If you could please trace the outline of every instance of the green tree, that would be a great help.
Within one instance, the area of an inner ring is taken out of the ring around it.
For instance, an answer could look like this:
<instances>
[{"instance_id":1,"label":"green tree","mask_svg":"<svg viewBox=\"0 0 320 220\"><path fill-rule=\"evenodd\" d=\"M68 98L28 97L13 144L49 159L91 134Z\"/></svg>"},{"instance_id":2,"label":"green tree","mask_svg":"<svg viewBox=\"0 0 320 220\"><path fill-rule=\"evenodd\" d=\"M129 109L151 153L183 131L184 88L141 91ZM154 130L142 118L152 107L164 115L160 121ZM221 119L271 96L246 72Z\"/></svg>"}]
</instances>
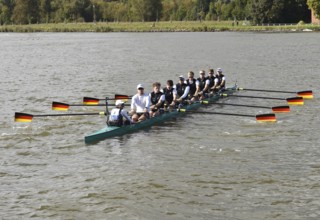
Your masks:
<instances>
[{"instance_id":1,"label":"green tree","mask_svg":"<svg viewBox=\"0 0 320 220\"><path fill-rule=\"evenodd\" d=\"M16 3L14 8L12 17L14 22L17 23L26 24L31 23L35 23L39 22L39 4L38 0L27 0L29 1L21 0L16 0Z\"/></svg>"},{"instance_id":2,"label":"green tree","mask_svg":"<svg viewBox=\"0 0 320 220\"><path fill-rule=\"evenodd\" d=\"M307 0L307 3L310 9L312 9L314 13L317 18L320 18L320 0Z\"/></svg>"},{"instance_id":3,"label":"green tree","mask_svg":"<svg viewBox=\"0 0 320 220\"><path fill-rule=\"evenodd\" d=\"M302 20L306 22L310 22L311 18L310 12L308 9L307 2L304 0L288 0L284 2L284 5L283 10L280 14L280 22L285 23L296 23Z\"/></svg>"},{"instance_id":4,"label":"green tree","mask_svg":"<svg viewBox=\"0 0 320 220\"><path fill-rule=\"evenodd\" d=\"M40 0L39 3L39 9L40 21L43 22L47 23L50 22L50 17L52 10L51 4L51 0Z\"/></svg>"},{"instance_id":5,"label":"green tree","mask_svg":"<svg viewBox=\"0 0 320 220\"><path fill-rule=\"evenodd\" d=\"M275 22L280 17L280 13L282 10L284 6L284 1L286 0L252 0L252 8L251 12L254 24L261 24L267 22Z\"/></svg>"},{"instance_id":6,"label":"green tree","mask_svg":"<svg viewBox=\"0 0 320 220\"><path fill-rule=\"evenodd\" d=\"M129 0L130 6L132 10L135 19L142 21L154 21L159 20L160 16L161 18L162 10L162 4L161 0Z\"/></svg>"},{"instance_id":7,"label":"green tree","mask_svg":"<svg viewBox=\"0 0 320 220\"><path fill-rule=\"evenodd\" d=\"M0 3L0 24L8 24L12 21L11 19L15 3L15 1L13 0L1 0Z\"/></svg>"}]
</instances>

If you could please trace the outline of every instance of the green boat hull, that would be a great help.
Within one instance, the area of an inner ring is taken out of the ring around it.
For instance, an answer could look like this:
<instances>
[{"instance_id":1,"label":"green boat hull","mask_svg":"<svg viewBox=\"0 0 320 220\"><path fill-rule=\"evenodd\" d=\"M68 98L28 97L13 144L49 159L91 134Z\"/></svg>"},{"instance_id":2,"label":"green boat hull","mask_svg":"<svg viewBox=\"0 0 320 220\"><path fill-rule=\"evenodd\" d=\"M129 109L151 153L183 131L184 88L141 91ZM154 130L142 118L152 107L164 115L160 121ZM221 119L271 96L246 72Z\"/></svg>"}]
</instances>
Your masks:
<instances>
[{"instance_id":1,"label":"green boat hull","mask_svg":"<svg viewBox=\"0 0 320 220\"><path fill-rule=\"evenodd\" d=\"M150 127L155 124L163 122L176 117L185 113L182 113L176 110L169 112L153 118L143 121L139 123L125 126L121 127L111 126L107 126L93 133L86 136L85 137L85 142L86 144L90 144L98 142L105 139L130 133L149 127ZM198 102L190 105L185 106L184 108L188 110L193 110L199 108L202 104ZM218 94L206 99L206 101L214 102L219 100L222 97ZM233 87L228 89L223 92L229 94L230 94L236 91L237 87L235 86Z\"/></svg>"}]
</instances>

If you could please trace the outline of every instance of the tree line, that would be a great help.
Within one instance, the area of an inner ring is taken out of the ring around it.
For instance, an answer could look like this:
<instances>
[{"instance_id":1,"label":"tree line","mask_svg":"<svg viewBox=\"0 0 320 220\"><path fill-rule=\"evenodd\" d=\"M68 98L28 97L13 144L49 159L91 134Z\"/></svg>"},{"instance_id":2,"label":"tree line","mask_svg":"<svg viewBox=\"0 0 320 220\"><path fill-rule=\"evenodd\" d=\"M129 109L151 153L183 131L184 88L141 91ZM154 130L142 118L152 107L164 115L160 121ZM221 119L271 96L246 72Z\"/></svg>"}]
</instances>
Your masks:
<instances>
[{"instance_id":1,"label":"tree line","mask_svg":"<svg viewBox=\"0 0 320 220\"><path fill-rule=\"evenodd\" d=\"M310 22L310 12L309 8L313 8L317 15L320 15L320 0L120 0L116 1L112 0L0 0L0 24L23 24L46 23L75 22L94 22L98 21L109 22L160 21L167 21L226 20L251 20L253 24L270 23L295 23L301 21Z\"/></svg>"}]
</instances>

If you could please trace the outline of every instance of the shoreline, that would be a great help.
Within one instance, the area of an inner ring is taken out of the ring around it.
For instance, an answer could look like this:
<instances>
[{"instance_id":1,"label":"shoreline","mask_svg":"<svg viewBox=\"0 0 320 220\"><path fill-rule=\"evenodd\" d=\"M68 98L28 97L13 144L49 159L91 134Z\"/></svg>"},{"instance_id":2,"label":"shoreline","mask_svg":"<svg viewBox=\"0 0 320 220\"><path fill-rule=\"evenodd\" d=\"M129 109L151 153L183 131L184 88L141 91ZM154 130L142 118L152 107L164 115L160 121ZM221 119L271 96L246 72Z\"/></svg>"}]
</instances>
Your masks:
<instances>
[{"instance_id":1,"label":"shoreline","mask_svg":"<svg viewBox=\"0 0 320 220\"><path fill-rule=\"evenodd\" d=\"M219 22L215 21L171 21L167 22L108 22L86 23L57 23L39 24L17 25L0 25L0 32L14 32L21 33L44 32L221 32L225 31L234 32L256 32L279 33L304 32L320 32L320 24L273 24L261 26L246 25L244 21L242 24L236 25L232 22L228 21L223 21Z\"/></svg>"}]
</instances>

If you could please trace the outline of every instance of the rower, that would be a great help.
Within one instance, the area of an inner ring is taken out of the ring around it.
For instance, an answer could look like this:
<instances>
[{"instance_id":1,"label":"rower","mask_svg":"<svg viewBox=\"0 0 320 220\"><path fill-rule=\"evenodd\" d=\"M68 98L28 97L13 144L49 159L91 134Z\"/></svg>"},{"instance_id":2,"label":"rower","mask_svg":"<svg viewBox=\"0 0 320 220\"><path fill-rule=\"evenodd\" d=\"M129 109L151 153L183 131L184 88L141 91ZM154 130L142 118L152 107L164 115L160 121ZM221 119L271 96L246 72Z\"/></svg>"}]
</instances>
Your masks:
<instances>
[{"instance_id":1,"label":"rower","mask_svg":"<svg viewBox=\"0 0 320 220\"><path fill-rule=\"evenodd\" d=\"M218 79L218 84L217 89L222 91L225 90L226 79L223 73L222 75L222 71L223 72L221 68L217 68L217 76L216 76Z\"/></svg>"},{"instance_id":2,"label":"rower","mask_svg":"<svg viewBox=\"0 0 320 220\"><path fill-rule=\"evenodd\" d=\"M124 102L121 100L116 100L115 104L115 108L111 110L110 117L109 115L108 125L113 126L117 126L121 127L123 125L128 125L132 123L134 123L130 117L129 116L127 112L124 108Z\"/></svg>"},{"instance_id":3,"label":"rower","mask_svg":"<svg viewBox=\"0 0 320 220\"><path fill-rule=\"evenodd\" d=\"M173 86L173 81L171 80L167 80L167 83L165 88L163 88L163 92L165 96L165 106L170 108L171 109L175 107L176 97L177 93L175 88Z\"/></svg>"},{"instance_id":4,"label":"rower","mask_svg":"<svg viewBox=\"0 0 320 220\"><path fill-rule=\"evenodd\" d=\"M150 96L151 104L150 108L150 112L149 113L151 117L152 117L156 116L160 114L160 109L162 109L164 108L165 96L160 90L161 85L159 82L155 82L154 84L153 82L153 92L151 92L149 96Z\"/></svg>"},{"instance_id":5,"label":"rower","mask_svg":"<svg viewBox=\"0 0 320 220\"><path fill-rule=\"evenodd\" d=\"M175 88L177 92L177 98L176 103L179 104L184 104L185 101L188 97L189 92L190 88L185 82L185 80L183 76L184 75L180 75L179 77L179 81L175 86Z\"/></svg>"},{"instance_id":6,"label":"rower","mask_svg":"<svg viewBox=\"0 0 320 220\"><path fill-rule=\"evenodd\" d=\"M190 100L189 102L190 104L193 103L193 102L198 100L198 97L196 96L195 95L197 89L196 87L197 81L194 77L194 73L193 71L189 71L188 74L188 79L186 80L186 84L190 87L188 97L189 101Z\"/></svg>"},{"instance_id":7,"label":"rower","mask_svg":"<svg viewBox=\"0 0 320 220\"><path fill-rule=\"evenodd\" d=\"M145 94L144 91L144 87L142 84L138 84L137 87L137 94L132 97L131 104L131 109L130 114L131 112L133 122L143 121L149 118L150 103L150 99L149 95Z\"/></svg>"},{"instance_id":8,"label":"rower","mask_svg":"<svg viewBox=\"0 0 320 220\"><path fill-rule=\"evenodd\" d=\"M215 93L217 91L219 90L217 89L219 80L218 79L215 75L214 73L214 69L209 69L208 76L207 78L210 80L209 89L211 95Z\"/></svg>"},{"instance_id":9,"label":"rower","mask_svg":"<svg viewBox=\"0 0 320 220\"><path fill-rule=\"evenodd\" d=\"M196 94L198 94L198 98L199 96L200 100L202 100L208 96L207 94L209 89L210 80L205 77L205 72L205 71L203 70L199 71L199 78L197 80L196 85L197 91L196 89Z\"/></svg>"}]
</instances>

